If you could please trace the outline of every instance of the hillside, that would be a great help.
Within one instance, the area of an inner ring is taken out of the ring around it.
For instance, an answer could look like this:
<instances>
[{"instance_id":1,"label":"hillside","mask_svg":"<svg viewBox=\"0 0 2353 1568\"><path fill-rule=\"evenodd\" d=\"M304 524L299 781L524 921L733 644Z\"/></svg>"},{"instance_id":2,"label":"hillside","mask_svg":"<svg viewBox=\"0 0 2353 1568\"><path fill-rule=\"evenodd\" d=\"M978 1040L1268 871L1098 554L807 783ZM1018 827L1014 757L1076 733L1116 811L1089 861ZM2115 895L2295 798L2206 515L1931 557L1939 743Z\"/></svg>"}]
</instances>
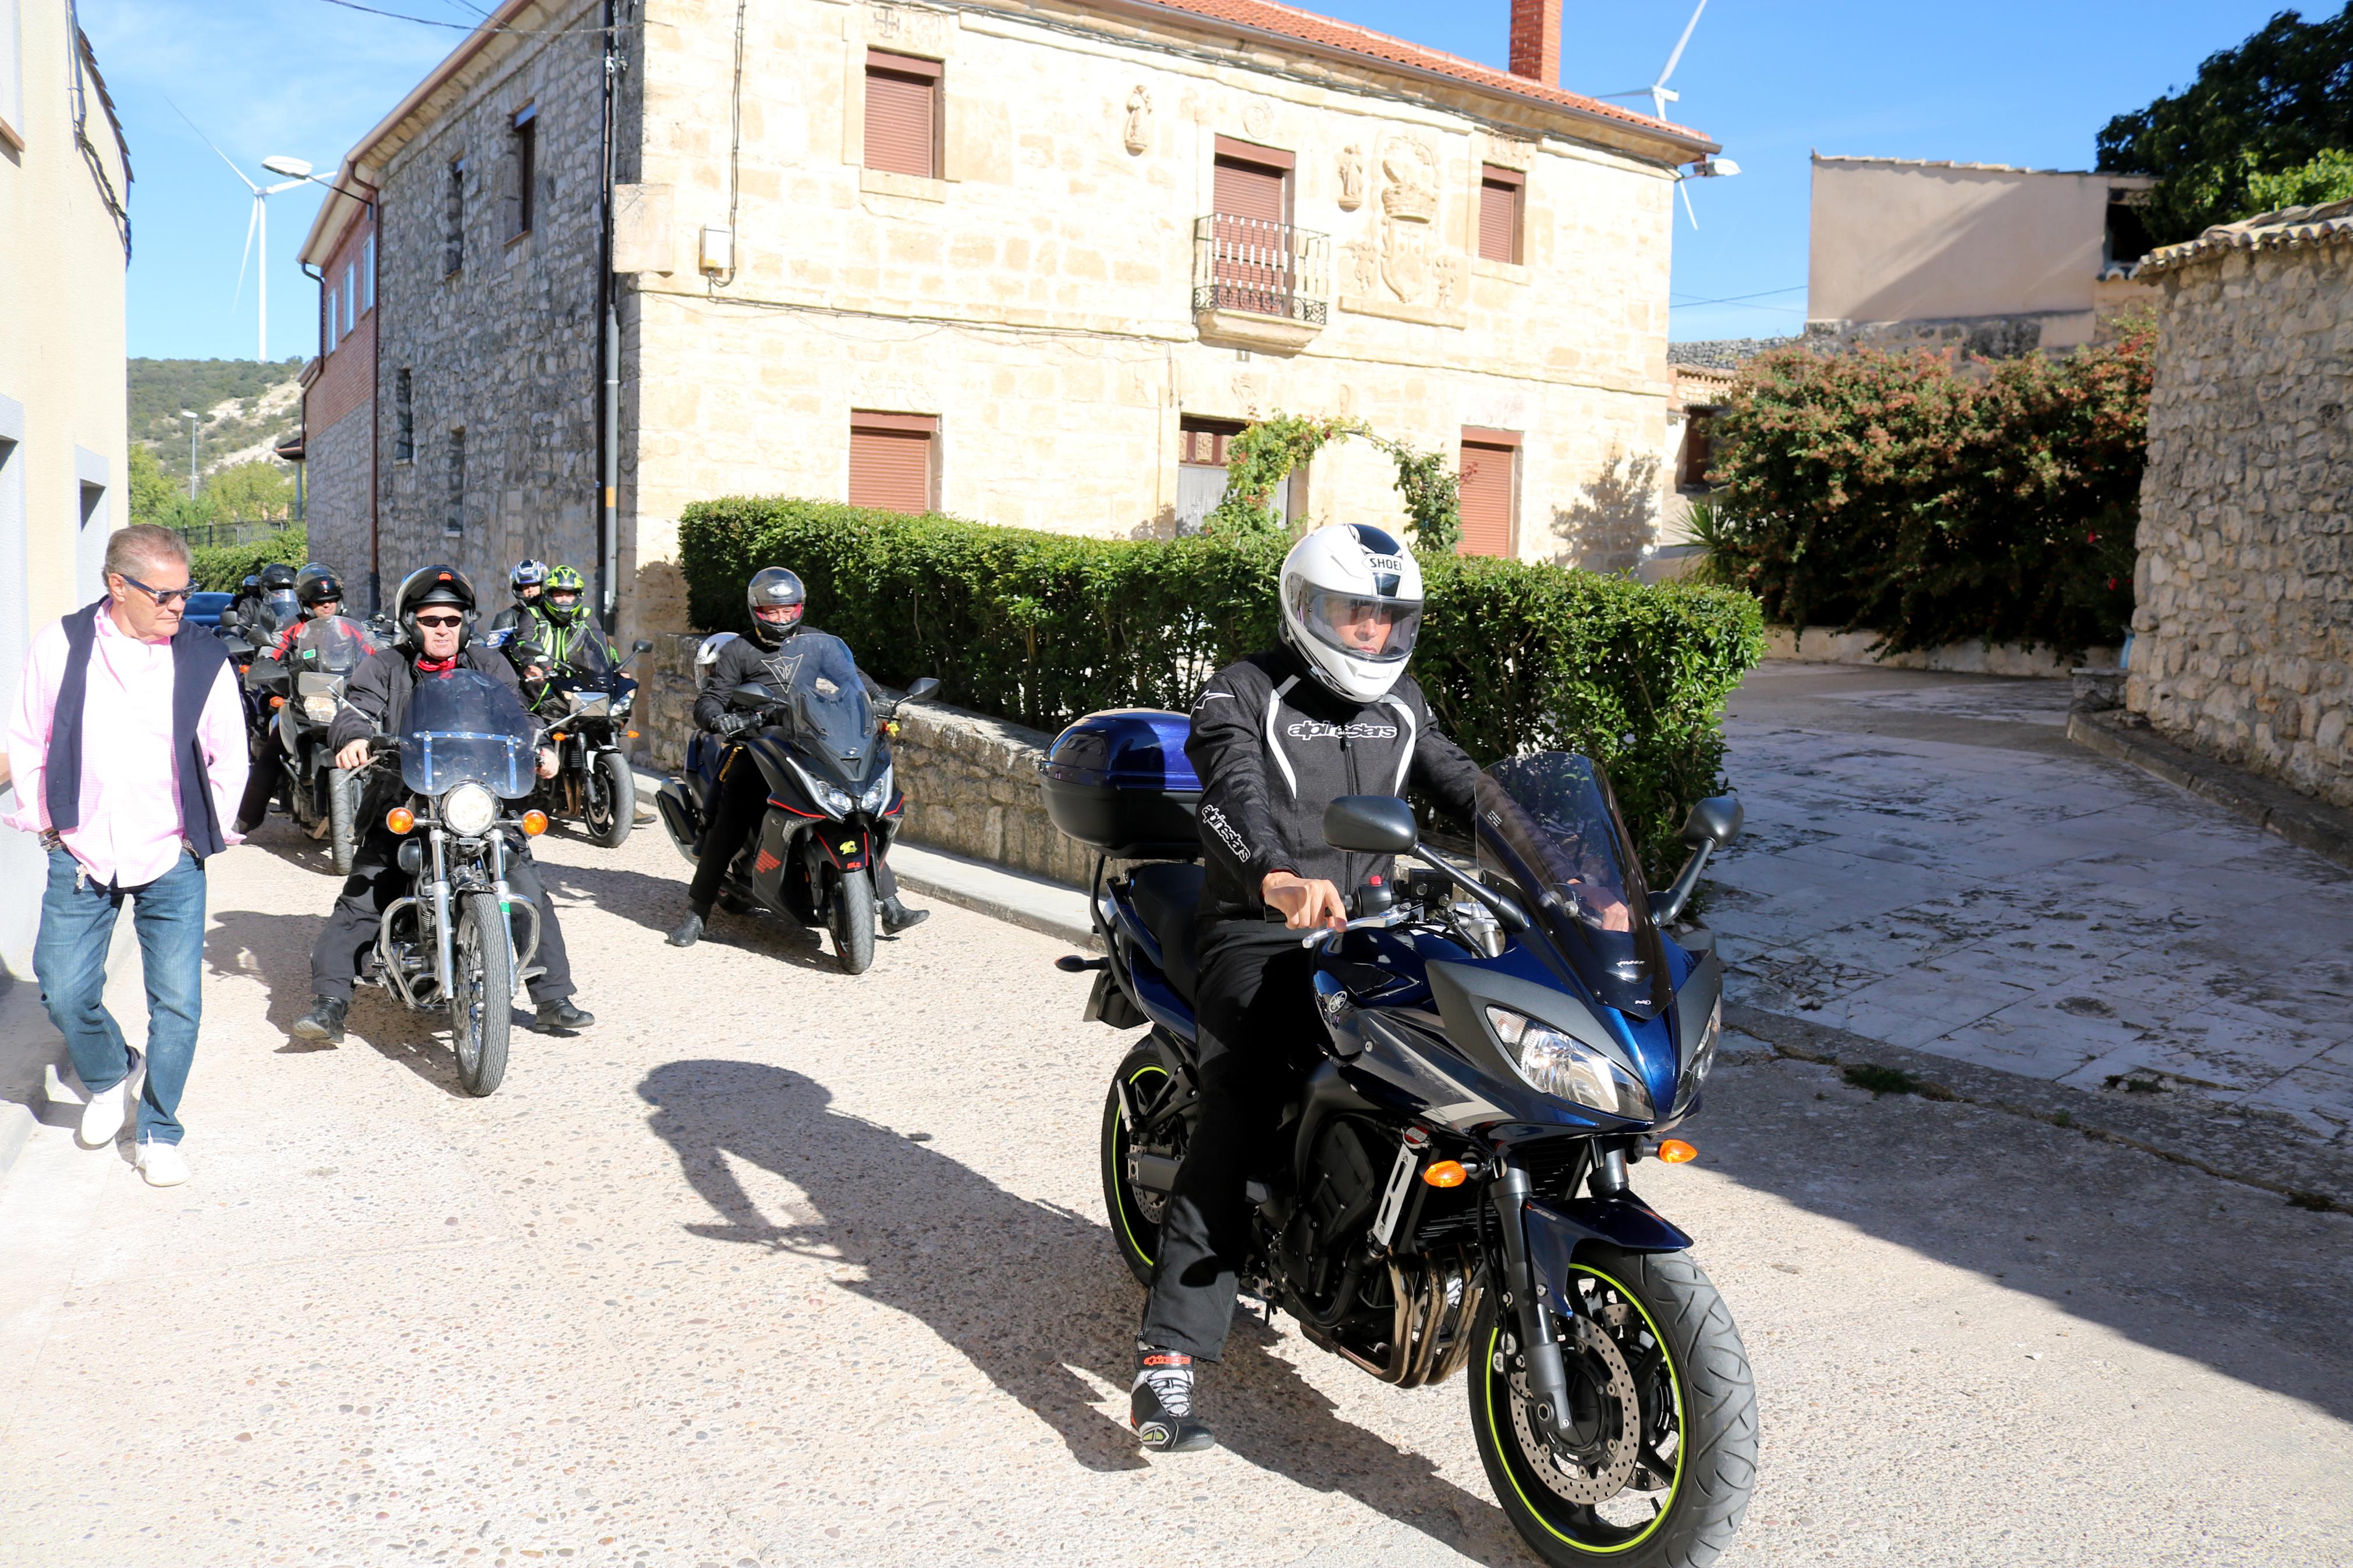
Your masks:
<instances>
[{"instance_id":1,"label":"hillside","mask_svg":"<svg viewBox=\"0 0 2353 1568\"><path fill-rule=\"evenodd\" d=\"M189 427L179 413L184 408L199 412L198 462L202 472L268 456L268 447L298 433L301 427L300 358L273 363L241 361L132 358L128 363L127 387L130 437L155 454L166 472L185 474Z\"/></svg>"}]
</instances>

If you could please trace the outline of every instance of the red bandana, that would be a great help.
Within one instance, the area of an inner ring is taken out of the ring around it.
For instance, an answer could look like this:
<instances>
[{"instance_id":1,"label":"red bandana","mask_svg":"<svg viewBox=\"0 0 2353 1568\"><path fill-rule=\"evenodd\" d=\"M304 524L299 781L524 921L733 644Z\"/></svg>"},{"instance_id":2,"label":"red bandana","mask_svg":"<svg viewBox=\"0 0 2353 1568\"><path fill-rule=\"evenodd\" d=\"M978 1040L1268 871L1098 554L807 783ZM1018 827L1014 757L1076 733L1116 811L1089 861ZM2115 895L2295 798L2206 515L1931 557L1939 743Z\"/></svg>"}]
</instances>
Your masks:
<instances>
[{"instance_id":1,"label":"red bandana","mask_svg":"<svg viewBox=\"0 0 2353 1568\"><path fill-rule=\"evenodd\" d=\"M462 655L454 655L447 658L437 660L419 656L415 662L415 668L421 674L446 676L458 668Z\"/></svg>"}]
</instances>

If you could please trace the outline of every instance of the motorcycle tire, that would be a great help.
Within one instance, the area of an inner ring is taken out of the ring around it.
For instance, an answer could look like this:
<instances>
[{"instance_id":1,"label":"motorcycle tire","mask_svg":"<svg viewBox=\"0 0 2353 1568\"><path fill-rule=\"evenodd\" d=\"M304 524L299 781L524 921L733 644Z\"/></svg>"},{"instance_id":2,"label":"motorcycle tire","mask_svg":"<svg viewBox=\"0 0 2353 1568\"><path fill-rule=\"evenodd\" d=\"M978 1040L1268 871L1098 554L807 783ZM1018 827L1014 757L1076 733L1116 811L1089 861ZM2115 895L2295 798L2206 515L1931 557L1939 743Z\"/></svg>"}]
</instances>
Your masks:
<instances>
[{"instance_id":1,"label":"motorcycle tire","mask_svg":"<svg viewBox=\"0 0 2353 1568\"><path fill-rule=\"evenodd\" d=\"M1746 1513L1757 1460L1757 1425L1753 1379L1739 1333L1715 1287L1687 1254L1635 1254L1597 1244L1579 1250L1571 1271L1580 1300L1575 1324L1555 1313L1568 1363L1572 1424L1591 1435L1589 1446L1572 1460L1558 1459L1533 1415L1504 1343L1512 1325L1498 1322L1496 1297L1491 1292L1473 1333L1478 1354L1466 1377L1474 1438L1492 1487L1524 1541L1549 1565L1609 1563L1613 1568L1704 1568L1728 1546Z\"/></svg>"},{"instance_id":2,"label":"motorcycle tire","mask_svg":"<svg viewBox=\"0 0 2353 1568\"><path fill-rule=\"evenodd\" d=\"M1139 1189L1127 1178L1128 1131L1122 1116L1119 1082L1126 1082L1140 1106L1148 1108L1158 1100L1170 1078L1160 1054L1147 1043L1130 1051L1115 1068L1115 1080L1107 1092L1101 1133L1101 1171L1103 1193L1114 1243L1124 1263L1140 1285L1150 1286L1158 1252L1160 1222L1166 1211L1166 1195Z\"/></svg>"},{"instance_id":3,"label":"motorcycle tire","mask_svg":"<svg viewBox=\"0 0 2353 1568\"><path fill-rule=\"evenodd\" d=\"M635 775L626 758L617 752L597 752L583 792L584 821L593 843L607 848L618 848L628 838L635 818L636 795Z\"/></svg>"},{"instance_id":4,"label":"motorcycle tire","mask_svg":"<svg viewBox=\"0 0 2353 1568\"><path fill-rule=\"evenodd\" d=\"M358 773L338 767L330 770L327 782L331 855L335 874L349 877L356 850L357 826L362 782Z\"/></svg>"},{"instance_id":5,"label":"motorcycle tire","mask_svg":"<svg viewBox=\"0 0 2353 1568\"><path fill-rule=\"evenodd\" d=\"M459 1079L469 1095L486 1097L499 1087L507 1068L512 1016L512 980L504 917L495 892L465 894L452 936L452 993L448 1001Z\"/></svg>"},{"instance_id":6,"label":"motorcycle tire","mask_svg":"<svg viewBox=\"0 0 2353 1568\"><path fill-rule=\"evenodd\" d=\"M872 963L876 941L877 910L870 873L862 869L843 872L833 892L829 921L838 962L845 973L854 975L864 973Z\"/></svg>"}]
</instances>

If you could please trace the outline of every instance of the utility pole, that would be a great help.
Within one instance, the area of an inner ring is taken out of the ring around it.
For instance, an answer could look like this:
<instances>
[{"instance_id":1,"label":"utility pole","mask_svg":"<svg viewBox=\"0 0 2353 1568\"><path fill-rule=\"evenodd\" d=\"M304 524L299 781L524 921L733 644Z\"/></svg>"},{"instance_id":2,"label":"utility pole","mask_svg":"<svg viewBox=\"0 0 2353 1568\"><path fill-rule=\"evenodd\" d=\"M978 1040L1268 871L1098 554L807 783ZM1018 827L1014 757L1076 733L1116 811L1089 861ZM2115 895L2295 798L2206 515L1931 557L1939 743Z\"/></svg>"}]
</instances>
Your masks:
<instances>
[{"instance_id":1,"label":"utility pole","mask_svg":"<svg viewBox=\"0 0 2353 1568\"><path fill-rule=\"evenodd\" d=\"M194 410L183 409L180 416L190 422L190 448L188 494L191 502L196 499L197 489L197 463L198 416Z\"/></svg>"}]
</instances>

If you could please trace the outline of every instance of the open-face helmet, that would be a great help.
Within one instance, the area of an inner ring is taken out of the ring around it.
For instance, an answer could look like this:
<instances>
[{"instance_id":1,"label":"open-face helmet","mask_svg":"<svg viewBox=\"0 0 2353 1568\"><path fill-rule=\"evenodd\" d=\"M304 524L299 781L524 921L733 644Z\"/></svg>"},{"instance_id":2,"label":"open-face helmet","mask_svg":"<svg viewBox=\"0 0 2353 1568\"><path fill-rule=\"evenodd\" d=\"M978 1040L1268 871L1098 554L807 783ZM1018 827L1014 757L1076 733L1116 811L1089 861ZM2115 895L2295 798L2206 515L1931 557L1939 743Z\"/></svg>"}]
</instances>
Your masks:
<instances>
[{"instance_id":1,"label":"open-face helmet","mask_svg":"<svg viewBox=\"0 0 2353 1568\"><path fill-rule=\"evenodd\" d=\"M806 591L797 574L780 567L768 567L754 574L747 584L746 595L754 641L764 647L774 647L797 628L805 609Z\"/></svg>"},{"instance_id":2,"label":"open-face helmet","mask_svg":"<svg viewBox=\"0 0 2353 1568\"><path fill-rule=\"evenodd\" d=\"M317 563L311 563L304 566L298 577L295 590L299 603L306 611L326 602L341 602L343 597L343 591L339 580L331 570Z\"/></svg>"},{"instance_id":3,"label":"open-face helmet","mask_svg":"<svg viewBox=\"0 0 2353 1568\"><path fill-rule=\"evenodd\" d=\"M416 611L428 605L451 605L462 611L465 620L460 636L470 635L478 605L473 585L465 574L451 565L428 565L410 574L401 584L393 600L393 613L405 636L414 647L422 647L421 636L415 621Z\"/></svg>"},{"instance_id":4,"label":"open-face helmet","mask_svg":"<svg viewBox=\"0 0 2353 1568\"><path fill-rule=\"evenodd\" d=\"M558 565L548 572L539 604L540 613L554 624L568 626L583 619L587 614L586 583L582 574L571 565Z\"/></svg>"},{"instance_id":5,"label":"open-face helmet","mask_svg":"<svg viewBox=\"0 0 2353 1568\"><path fill-rule=\"evenodd\" d=\"M1280 582L1282 636L1316 680L1337 696L1359 703L1374 702L1388 694L1402 672L1415 641L1423 609L1423 589L1419 565L1410 551L1394 535L1374 525L1343 523L1317 529L1294 545L1284 559Z\"/></svg>"},{"instance_id":6,"label":"open-face helmet","mask_svg":"<svg viewBox=\"0 0 2353 1568\"><path fill-rule=\"evenodd\" d=\"M511 573L510 583L515 597L519 600L525 598L529 589L543 587L549 574L547 563L535 559L526 559L515 564Z\"/></svg>"}]
</instances>

